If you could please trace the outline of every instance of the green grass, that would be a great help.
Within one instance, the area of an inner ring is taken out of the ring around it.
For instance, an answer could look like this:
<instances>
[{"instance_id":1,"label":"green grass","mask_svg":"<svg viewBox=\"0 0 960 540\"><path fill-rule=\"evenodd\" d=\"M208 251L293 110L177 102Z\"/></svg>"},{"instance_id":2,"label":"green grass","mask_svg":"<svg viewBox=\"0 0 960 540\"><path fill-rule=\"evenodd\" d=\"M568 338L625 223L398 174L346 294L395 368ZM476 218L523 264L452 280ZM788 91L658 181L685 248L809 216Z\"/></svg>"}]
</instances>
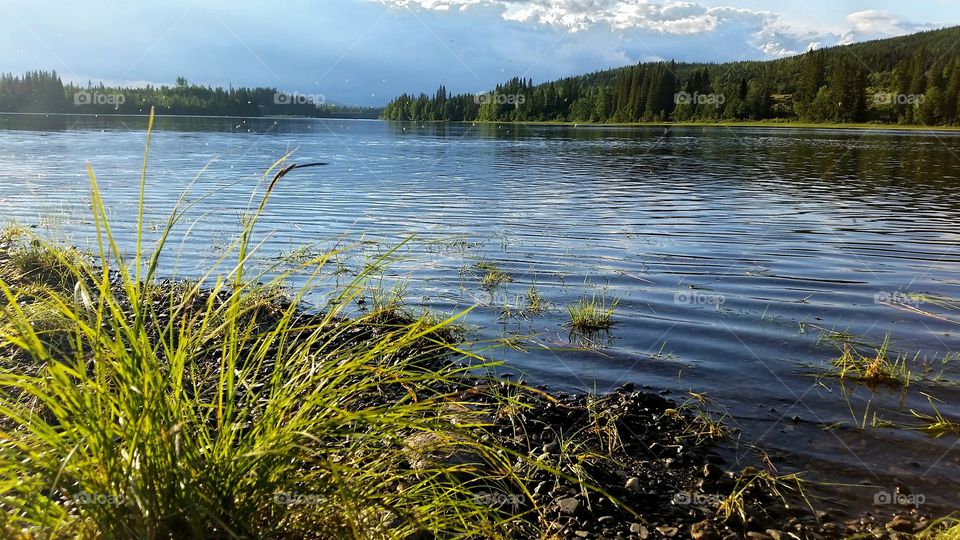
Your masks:
<instances>
[{"instance_id":1,"label":"green grass","mask_svg":"<svg viewBox=\"0 0 960 540\"><path fill-rule=\"evenodd\" d=\"M862 355L853 346L845 345L841 356L831 362L834 368L833 375L841 379L855 380L871 386L883 385L897 387L909 387L913 374L906 364L907 356L899 355L892 359L888 355L889 337L883 344L876 350L874 355Z\"/></svg>"},{"instance_id":2,"label":"green grass","mask_svg":"<svg viewBox=\"0 0 960 540\"><path fill-rule=\"evenodd\" d=\"M748 467L740 473L730 494L723 499L717 510L717 517L726 522L735 517L742 523L746 523L749 515L755 513L748 509L751 491L758 488L773 494L786 504L788 495L798 496L810 506L810 502L805 494L804 486L807 482L797 474L776 475L764 470Z\"/></svg>"},{"instance_id":3,"label":"green grass","mask_svg":"<svg viewBox=\"0 0 960 540\"><path fill-rule=\"evenodd\" d=\"M928 434L938 438L948 435L953 435L960 436L960 423L944 417L933 403L933 399L929 396L927 396L934 414L922 413L911 409L912 416L923 423L914 429Z\"/></svg>"},{"instance_id":4,"label":"green grass","mask_svg":"<svg viewBox=\"0 0 960 540\"><path fill-rule=\"evenodd\" d=\"M619 304L619 299L614 299L609 305L602 293L599 298L595 295L587 296L566 308L570 317L570 326L574 331L589 332L610 329L613 324L613 316Z\"/></svg>"},{"instance_id":5,"label":"green grass","mask_svg":"<svg viewBox=\"0 0 960 540\"><path fill-rule=\"evenodd\" d=\"M916 535L917 538L927 540L960 540L960 519L956 513L934 520L928 527Z\"/></svg>"},{"instance_id":6,"label":"green grass","mask_svg":"<svg viewBox=\"0 0 960 540\"><path fill-rule=\"evenodd\" d=\"M482 286L489 289L492 289L513 281L512 277L508 274L502 271L496 263L486 262L481 262L474 265L474 269L482 274L480 280Z\"/></svg>"},{"instance_id":7,"label":"green grass","mask_svg":"<svg viewBox=\"0 0 960 540\"><path fill-rule=\"evenodd\" d=\"M545 299L539 291L534 282L528 289L525 296L525 311L534 314L541 314L547 311L549 307Z\"/></svg>"},{"instance_id":8,"label":"green grass","mask_svg":"<svg viewBox=\"0 0 960 540\"><path fill-rule=\"evenodd\" d=\"M478 502L474 491L492 486L506 493L524 493L513 466L515 458L479 436L502 401L462 404L464 372L438 360L450 354L468 355L443 337L457 317L382 321L377 314L346 318L348 307L365 290L364 275L357 275L322 312L308 312L302 303L336 253L321 253L281 271L278 265L256 275L244 266L252 254L250 239L257 219L284 175L296 169L281 159L269 170L242 232L205 276L195 281L164 283L155 279L166 239L191 206L182 199L168 221L155 251L144 251L142 238L147 162L145 154L141 177L136 250L127 254L116 244L93 170L89 170L98 253L89 258L19 233L0 278L0 536L128 538L289 538L322 537L395 538L468 535L499 537L520 517ZM292 273L309 274L302 288L288 291L282 285ZM228 257L237 261L219 272Z\"/></svg>"}]
</instances>

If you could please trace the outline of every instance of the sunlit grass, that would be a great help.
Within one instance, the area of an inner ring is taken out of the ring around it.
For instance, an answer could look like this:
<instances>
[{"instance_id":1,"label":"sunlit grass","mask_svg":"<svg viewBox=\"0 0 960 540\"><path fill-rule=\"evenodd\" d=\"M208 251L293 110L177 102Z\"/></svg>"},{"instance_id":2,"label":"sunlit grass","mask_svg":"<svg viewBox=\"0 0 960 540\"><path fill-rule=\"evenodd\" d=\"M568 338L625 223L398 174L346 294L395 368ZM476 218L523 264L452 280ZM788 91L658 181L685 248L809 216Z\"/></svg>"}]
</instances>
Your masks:
<instances>
[{"instance_id":1,"label":"sunlit grass","mask_svg":"<svg viewBox=\"0 0 960 540\"><path fill-rule=\"evenodd\" d=\"M252 272L245 265L257 248L249 241L260 214L283 177L296 168L280 160L269 170L256 207L245 213L243 232L199 280L164 283L156 280L167 237L191 206L181 201L163 229L155 251L142 249L147 156L142 173L136 249L127 254L116 242L94 173L90 171L92 205L98 249L90 258L11 229L0 276L0 536L122 538L253 538L354 537L502 536L517 514L477 502L475 488L497 486L505 493L525 493L514 469L515 457L479 438L496 409L511 406L505 400L462 404L464 370L442 360L448 355L469 356L446 337L457 316L382 320L382 310L348 318L349 308L366 288L364 273L342 286L321 313L303 302L338 253L301 254L287 269L278 261L269 274ZM307 273L304 286L291 291L284 286L293 273Z\"/></svg>"},{"instance_id":2,"label":"sunlit grass","mask_svg":"<svg viewBox=\"0 0 960 540\"><path fill-rule=\"evenodd\" d=\"M883 385L901 387L909 387L913 374L907 365L907 356L899 355L892 359L888 355L889 338L887 338L881 347L876 350L874 355L861 355L853 346L845 345L841 356L831 362L835 370L833 374L840 379L852 379L872 386Z\"/></svg>"},{"instance_id":3,"label":"sunlit grass","mask_svg":"<svg viewBox=\"0 0 960 540\"><path fill-rule=\"evenodd\" d=\"M528 289L525 296L525 310L530 313L535 314L541 314L548 310L548 305L545 299L538 289L535 283L532 283Z\"/></svg>"},{"instance_id":4,"label":"sunlit grass","mask_svg":"<svg viewBox=\"0 0 960 540\"><path fill-rule=\"evenodd\" d=\"M495 288L507 283L512 282L513 278L508 274L501 270L499 266L494 263L488 262L480 262L474 265L474 269L482 274L480 279L481 285L487 288Z\"/></svg>"},{"instance_id":5,"label":"sunlit grass","mask_svg":"<svg viewBox=\"0 0 960 540\"><path fill-rule=\"evenodd\" d=\"M806 481L797 474L775 475L769 472L748 467L740 473L730 494L724 497L717 510L717 516L726 521L736 517L743 523L747 522L750 511L748 506L749 496L752 490L759 489L772 493L785 503L788 495L798 496L810 505L806 495L804 487Z\"/></svg>"},{"instance_id":6,"label":"sunlit grass","mask_svg":"<svg viewBox=\"0 0 960 540\"><path fill-rule=\"evenodd\" d=\"M567 307L570 318L570 326L574 331L589 332L610 329L613 324L613 316L619 304L620 299L615 299L608 304L603 294L599 298L595 293L591 296L587 296Z\"/></svg>"},{"instance_id":7,"label":"sunlit grass","mask_svg":"<svg viewBox=\"0 0 960 540\"><path fill-rule=\"evenodd\" d=\"M911 415L923 423L914 429L928 434L937 438L947 435L955 435L960 436L960 423L943 416L935 405L931 397L927 396L934 414L922 413L911 409Z\"/></svg>"}]
</instances>

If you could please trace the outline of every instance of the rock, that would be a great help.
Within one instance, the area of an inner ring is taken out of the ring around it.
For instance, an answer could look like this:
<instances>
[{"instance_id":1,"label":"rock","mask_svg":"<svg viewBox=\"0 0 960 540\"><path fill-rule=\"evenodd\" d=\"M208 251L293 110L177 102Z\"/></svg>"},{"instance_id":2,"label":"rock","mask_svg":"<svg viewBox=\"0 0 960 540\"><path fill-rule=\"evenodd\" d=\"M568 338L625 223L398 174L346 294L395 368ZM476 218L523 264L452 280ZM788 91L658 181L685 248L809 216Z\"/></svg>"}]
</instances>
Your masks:
<instances>
[{"instance_id":1,"label":"rock","mask_svg":"<svg viewBox=\"0 0 960 540\"><path fill-rule=\"evenodd\" d=\"M915 525L914 520L907 516L899 515L893 518L890 522L885 525L887 529L898 532L913 532L915 529Z\"/></svg>"},{"instance_id":2,"label":"rock","mask_svg":"<svg viewBox=\"0 0 960 540\"><path fill-rule=\"evenodd\" d=\"M670 538L675 537L679 533L679 529L677 527L665 526L661 526L656 529L664 536Z\"/></svg>"},{"instance_id":3,"label":"rock","mask_svg":"<svg viewBox=\"0 0 960 540\"><path fill-rule=\"evenodd\" d=\"M789 536L785 532L773 529L768 529L764 532L775 540L788 540Z\"/></svg>"},{"instance_id":4,"label":"rock","mask_svg":"<svg viewBox=\"0 0 960 540\"><path fill-rule=\"evenodd\" d=\"M574 534L578 537L582 538L586 538L590 535L587 531L581 530L576 530Z\"/></svg>"},{"instance_id":5,"label":"rock","mask_svg":"<svg viewBox=\"0 0 960 540\"><path fill-rule=\"evenodd\" d=\"M640 485L639 478L635 477L631 477L626 481L625 488L633 493L640 493Z\"/></svg>"},{"instance_id":6,"label":"rock","mask_svg":"<svg viewBox=\"0 0 960 540\"><path fill-rule=\"evenodd\" d=\"M577 499L570 497L558 499L557 503L559 508L562 513L569 514L574 514L579 507L580 503Z\"/></svg>"},{"instance_id":7,"label":"rock","mask_svg":"<svg viewBox=\"0 0 960 540\"><path fill-rule=\"evenodd\" d=\"M556 442L551 442L543 445L542 450L544 454L550 454L556 452L559 448L559 444Z\"/></svg>"},{"instance_id":8,"label":"rock","mask_svg":"<svg viewBox=\"0 0 960 540\"><path fill-rule=\"evenodd\" d=\"M746 533L746 537L755 540L772 540L772 538L766 534L754 531Z\"/></svg>"},{"instance_id":9,"label":"rock","mask_svg":"<svg viewBox=\"0 0 960 540\"><path fill-rule=\"evenodd\" d=\"M690 530L690 535L693 540L719 540L720 537L718 532L712 523L708 519L691 525Z\"/></svg>"},{"instance_id":10,"label":"rock","mask_svg":"<svg viewBox=\"0 0 960 540\"><path fill-rule=\"evenodd\" d=\"M649 531L645 526L638 523L631 523L630 528L630 533L638 535L641 539L645 539L649 537Z\"/></svg>"},{"instance_id":11,"label":"rock","mask_svg":"<svg viewBox=\"0 0 960 540\"><path fill-rule=\"evenodd\" d=\"M723 471L715 465L710 463L706 463L703 468L703 477L709 480L714 480L718 479L723 476Z\"/></svg>"},{"instance_id":12,"label":"rock","mask_svg":"<svg viewBox=\"0 0 960 540\"><path fill-rule=\"evenodd\" d=\"M597 522L602 524L603 523L611 522L615 519L613 516L605 515L606 516L602 516L597 519Z\"/></svg>"}]
</instances>

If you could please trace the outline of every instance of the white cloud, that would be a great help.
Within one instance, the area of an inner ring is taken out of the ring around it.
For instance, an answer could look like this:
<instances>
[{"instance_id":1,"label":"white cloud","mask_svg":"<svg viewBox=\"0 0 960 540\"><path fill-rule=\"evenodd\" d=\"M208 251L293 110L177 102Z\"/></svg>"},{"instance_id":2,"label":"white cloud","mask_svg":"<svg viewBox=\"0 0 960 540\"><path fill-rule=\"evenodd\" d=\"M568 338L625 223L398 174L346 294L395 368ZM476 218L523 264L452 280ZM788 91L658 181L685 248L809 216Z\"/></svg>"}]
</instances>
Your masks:
<instances>
[{"instance_id":1,"label":"white cloud","mask_svg":"<svg viewBox=\"0 0 960 540\"><path fill-rule=\"evenodd\" d=\"M878 34L895 35L912 31L911 26L894 15L886 12L874 10L868 10L851 13L845 18L851 27L851 31L858 34Z\"/></svg>"},{"instance_id":2,"label":"white cloud","mask_svg":"<svg viewBox=\"0 0 960 540\"><path fill-rule=\"evenodd\" d=\"M782 57L801 53L824 42L832 44L839 42L840 36L792 29L782 21L780 16L770 11L744 9L730 6L708 7L693 1L675 0L656 2L649 0L372 0L387 6L410 9L441 10L468 10L475 7L491 8L507 21L552 27L559 30L577 33L592 29L607 29L631 39L649 40L655 37L713 36L718 39L728 40L734 49L747 48L736 55L742 57L752 56L745 50L752 50L767 57Z\"/></svg>"},{"instance_id":3,"label":"white cloud","mask_svg":"<svg viewBox=\"0 0 960 540\"><path fill-rule=\"evenodd\" d=\"M657 3L646 0L375 0L385 5L402 8L416 8L432 10L468 9L477 6L500 8L503 19L518 22L544 24L572 31L578 31L598 25L605 25L618 30L631 30L640 29L677 35L694 34L714 31L720 25L726 22L749 19L759 23L775 20L776 16L769 12L723 7L709 8L694 2L673 0L661 3Z\"/></svg>"},{"instance_id":4,"label":"white cloud","mask_svg":"<svg viewBox=\"0 0 960 540\"><path fill-rule=\"evenodd\" d=\"M850 13L845 19L850 29L840 38L839 43L844 44L870 39L898 36L939 27L937 24L918 24L907 21L891 13L877 10L867 10Z\"/></svg>"}]
</instances>

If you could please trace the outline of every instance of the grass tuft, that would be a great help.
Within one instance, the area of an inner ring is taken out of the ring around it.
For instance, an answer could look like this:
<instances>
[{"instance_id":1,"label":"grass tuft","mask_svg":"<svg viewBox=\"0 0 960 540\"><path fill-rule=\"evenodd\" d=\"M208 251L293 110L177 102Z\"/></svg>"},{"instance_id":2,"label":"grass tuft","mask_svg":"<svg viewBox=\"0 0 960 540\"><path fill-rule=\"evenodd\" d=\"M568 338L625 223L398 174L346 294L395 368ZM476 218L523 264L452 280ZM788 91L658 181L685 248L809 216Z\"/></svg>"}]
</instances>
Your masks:
<instances>
[{"instance_id":1,"label":"grass tuft","mask_svg":"<svg viewBox=\"0 0 960 540\"><path fill-rule=\"evenodd\" d=\"M525 311L534 314L541 314L547 311L549 307L546 300L537 288L535 283L531 284L526 293L525 300Z\"/></svg>"},{"instance_id":2,"label":"grass tuft","mask_svg":"<svg viewBox=\"0 0 960 540\"><path fill-rule=\"evenodd\" d=\"M508 274L502 271L496 263L486 262L481 262L474 265L474 269L483 274L480 280L482 286L489 289L492 289L513 281L513 278Z\"/></svg>"},{"instance_id":3,"label":"grass tuft","mask_svg":"<svg viewBox=\"0 0 960 540\"><path fill-rule=\"evenodd\" d=\"M861 354L849 345L845 345L841 356L832 362L835 369L834 375L841 379L850 379L862 382L870 386L876 386L881 385L897 387L909 387L913 375L906 363L906 355L899 355L893 359L889 359L888 352L889 337L887 338L881 347L877 349L875 355L867 356Z\"/></svg>"},{"instance_id":4,"label":"grass tuft","mask_svg":"<svg viewBox=\"0 0 960 540\"><path fill-rule=\"evenodd\" d=\"M914 428L920 431L926 433L937 438L947 435L955 435L960 436L960 423L954 421L943 416L934 404L931 397L927 396L934 414L921 413L911 409L911 415L922 422L921 426Z\"/></svg>"},{"instance_id":5,"label":"grass tuft","mask_svg":"<svg viewBox=\"0 0 960 540\"><path fill-rule=\"evenodd\" d=\"M590 332L610 329L613 324L613 316L619 304L619 298L608 304L602 294L599 299L595 295L586 297L567 307L570 318L570 326L573 330L583 332Z\"/></svg>"}]
</instances>

